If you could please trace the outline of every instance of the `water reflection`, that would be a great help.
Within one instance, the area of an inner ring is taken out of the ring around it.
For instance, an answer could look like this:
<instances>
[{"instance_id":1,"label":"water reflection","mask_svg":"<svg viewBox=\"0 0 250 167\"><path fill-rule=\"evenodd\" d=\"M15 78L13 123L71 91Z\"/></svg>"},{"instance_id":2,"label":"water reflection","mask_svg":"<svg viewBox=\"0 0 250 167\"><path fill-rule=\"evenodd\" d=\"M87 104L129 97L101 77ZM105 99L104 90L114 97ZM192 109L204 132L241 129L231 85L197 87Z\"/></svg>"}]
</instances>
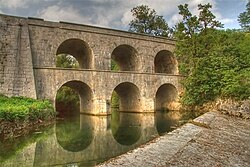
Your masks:
<instances>
[{"instance_id":1,"label":"water reflection","mask_svg":"<svg viewBox=\"0 0 250 167\"><path fill-rule=\"evenodd\" d=\"M129 151L149 141L162 134L170 131L180 125L183 119L191 119L189 118L197 115L190 112L181 113L174 111L172 112L160 112L149 114L123 113L113 112L111 116L93 116L80 114L75 117L66 117L62 120L58 120L56 124L45 131L41 131L39 134L39 138L35 137L37 133L29 137L33 140L28 140L27 137L21 141L10 143L0 143L0 166L49 166L94 166L99 163ZM26 141L32 141L29 143ZM13 151L15 149L18 151Z\"/></svg>"},{"instance_id":2,"label":"water reflection","mask_svg":"<svg viewBox=\"0 0 250 167\"><path fill-rule=\"evenodd\" d=\"M131 145L137 142L141 136L141 121L142 116L139 114L131 113L119 112L118 110L114 110L113 112L112 110L111 121L111 125L112 133L114 137L117 142L123 145Z\"/></svg>"},{"instance_id":3,"label":"water reflection","mask_svg":"<svg viewBox=\"0 0 250 167\"><path fill-rule=\"evenodd\" d=\"M178 124L179 119L180 121L181 116L180 112L176 111L157 111L155 114L156 124L156 128L159 135L162 135L175 129Z\"/></svg>"},{"instance_id":4,"label":"water reflection","mask_svg":"<svg viewBox=\"0 0 250 167\"><path fill-rule=\"evenodd\" d=\"M58 120L56 124L56 135L58 143L66 150L70 151L75 152L81 151L87 148L91 143L93 139L94 134L93 133L94 129L94 125L92 121L91 116L87 115L81 115L83 114L76 116L70 116L66 117L63 119Z\"/></svg>"}]
</instances>

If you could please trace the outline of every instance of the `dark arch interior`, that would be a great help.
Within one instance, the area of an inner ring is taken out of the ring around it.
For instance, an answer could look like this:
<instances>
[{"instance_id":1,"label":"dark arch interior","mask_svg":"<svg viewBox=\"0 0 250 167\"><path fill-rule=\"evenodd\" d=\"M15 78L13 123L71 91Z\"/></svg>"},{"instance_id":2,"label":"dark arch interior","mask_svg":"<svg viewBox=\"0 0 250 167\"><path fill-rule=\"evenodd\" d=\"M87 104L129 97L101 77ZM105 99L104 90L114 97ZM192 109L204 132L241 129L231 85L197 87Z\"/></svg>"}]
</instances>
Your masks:
<instances>
[{"instance_id":1,"label":"dark arch interior","mask_svg":"<svg viewBox=\"0 0 250 167\"><path fill-rule=\"evenodd\" d=\"M155 58L154 63L155 69L155 73L160 73L173 74L177 74L177 62L172 52L165 50L159 52L158 53Z\"/></svg>"},{"instance_id":2,"label":"dark arch interior","mask_svg":"<svg viewBox=\"0 0 250 167\"><path fill-rule=\"evenodd\" d=\"M116 141L122 145L131 145L135 143L140 139L141 135L142 128L141 127L141 115L133 113L124 113L116 111L114 112L112 112L111 119L111 127L112 133Z\"/></svg>"},{"instance_id":3,"label":"dark arch interior","mask_svg":"<svg viewBox=\"0 0 250 167\"><path fill-rule=\"evenodd\" d=\"M114 90L118 96L119 101L118 107L119 105L119 111L132 112L136 111L140 111L140 93L138 87L131 83L127 82L123 83L122 83L117 86L116 87ZM112 99L111 100L112 102Z\"/></svg>"},{"instance_id":4,"label":"dark arch interior","mask_svg":"<svg viewBox=\"0 0 250 167\"><path fill-rule=\"evenodd\" d=\"M89 86L86 84L82 82L78 81L70 81L66 83L61 87L65 86L68 87L72 89L76 92L78 93L80 101L80 112L83 113L87 113L91 112L93 104L92 99L92 92Z\"/></svg>"},{"instance_id":5,"label":"dark arch interior","mask_svg":"<svg viewBox=\"0 0 250 167\"><path fill-rule=\"evenodd\" d=\"M138 64L139 64L138 58L136 50L132 47L128 45L121 45L117 47L116 47L112 53L111 57L114 62L111 63L115 63L118 67L116 67L116 70L125 71L134 71L138 70L139 66ZM113 70L112 68L111 70Z\"/></svg>"},{"instance_id":6,"label":"dark arch interior","mask_svg":"<svg viewBox=\"0 0 250 167\"><path fill-rule=\"evenodd\" d=\"M178 94L177 90L173 85L169 84L164 84L157 90L156 97L156 101L155 108L157 111L168 110L172 110L176 107L174 106L178 96Z\"/></svg>"},{"instance_id":7,"label":"dark arch interior","mask_svg":"<svg viewBox=\"0 0 250 167\"><path fill-rule=\"evenodd\" d=\"M89 69L93 68L92 67L92 57L91 50L87 43L79 39L69 39L65 41L59 46L56 54L58 55L63 54L71 55L78 61L79 65L80 68Z\"/></svg>"}]
</instances>

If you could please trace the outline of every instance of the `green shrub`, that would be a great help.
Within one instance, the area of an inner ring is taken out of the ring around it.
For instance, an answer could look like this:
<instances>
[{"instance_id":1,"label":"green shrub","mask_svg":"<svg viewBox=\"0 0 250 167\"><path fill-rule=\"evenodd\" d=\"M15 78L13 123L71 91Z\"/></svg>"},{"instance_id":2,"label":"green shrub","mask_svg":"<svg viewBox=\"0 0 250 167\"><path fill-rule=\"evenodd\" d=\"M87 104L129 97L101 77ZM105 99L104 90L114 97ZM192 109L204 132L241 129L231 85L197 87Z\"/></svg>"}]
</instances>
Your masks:
<instances>
[{"instance_id":1,"label":"green shrub","mask_svg":"<svg viewBox=\"0 0 250 167\"><path fill-rule=\"evenodd\" d=\"M37 100L29 98L23 97L13 97L9 98L5 96L1 95L0 96L0 119L9 121L22 120L22 121L27 120L40 120L38 119L44 120L49 119L54 117L56 113L55 112L53 106L49 101L45 100Z\"/></svg>"}]
</instances>

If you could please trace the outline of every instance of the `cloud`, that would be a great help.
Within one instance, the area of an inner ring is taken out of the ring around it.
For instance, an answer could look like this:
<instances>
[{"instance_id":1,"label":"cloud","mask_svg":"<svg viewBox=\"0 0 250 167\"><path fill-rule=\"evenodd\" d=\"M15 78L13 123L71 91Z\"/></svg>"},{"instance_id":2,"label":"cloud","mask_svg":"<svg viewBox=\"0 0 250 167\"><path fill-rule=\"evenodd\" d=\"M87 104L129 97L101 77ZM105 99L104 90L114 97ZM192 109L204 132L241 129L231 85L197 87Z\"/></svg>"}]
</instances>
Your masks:
<instances>
[{"instance_id":1,"label":"cloud","mask_svg":"<svg viewBox=\"0 0 250 167\"><path fill-rule=\"evenodd\" d=\"M222 16L223 11L218 9L218 2L219 4L223 3L222 0L218 1L218 0L161 0L130 0L128 1L122 0L72 0L68 1L64 0L63 1L55 0L0 0L0 10L6 13L18 15L18 13L22 13L23 16L28 16L39 17L43 18L47 20L56 21L65 21L78 23L85 24L95 25L104 27L108 27L127 30L129 22L133 19L131 12L131 9L136 6L144 4L144 5L148 5L151 9L155 9L158 15L162 15L168 23L171 26L175 25L182 17L178 14L178 5L188 3L189 5L189 10L194 14L198 14L197 4L203 3L201 4L210 3L214 6L213 7L212 12L216 15L218 20L222 20L224 23L231 22L229 16L223 17ZM25 8L29 8L28 10Z\"/></svg>"},{"instance_id":2,"label":"cloud","mask_svg":"<svg viewBox=\"0 0 250 167\"><path fill-rule=\"evenodd\" d=\"M0 4L1 8L15 8L13 9L20 8L27 8L28 6L28 4L33 3L35 3L39 1L37 0L0 0Z\"/></svg>"},{"instance_id":3,"label":"cloud","mask_svg":"<svg viewBox=\"0 0 250 167\"><path fill-rule=\"evenodd\" d=\"M79 23L85 22L86 23L90 23L90 19L85 19L87 18L82 17L78 10L72 7L73 6L66 7L62 7L55 5L54 6L50 6L45 9L42 9L42 10L38 12L38 17L44 18L45 20L56 21L67 21Z\"/></svg>"}]
</instances>

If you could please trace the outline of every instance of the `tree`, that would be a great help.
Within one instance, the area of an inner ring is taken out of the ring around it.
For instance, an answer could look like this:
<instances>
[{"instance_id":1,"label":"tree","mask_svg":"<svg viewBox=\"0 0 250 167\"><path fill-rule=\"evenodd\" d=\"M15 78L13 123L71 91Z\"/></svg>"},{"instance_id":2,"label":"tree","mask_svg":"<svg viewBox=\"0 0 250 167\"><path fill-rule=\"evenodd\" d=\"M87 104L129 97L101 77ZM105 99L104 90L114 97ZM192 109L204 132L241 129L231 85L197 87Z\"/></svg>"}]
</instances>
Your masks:
<instances>
[{"instance_id":1,"label":"tree","mask_svg":"<svg viewBox=\"0 0 250 167\"><path fill-rule=\"evenodd\" d=\"M57 54L56 61L56 67L69 68L78 68L79 66L78 62L77 61L73 56L66 54L59 54L58 56Z\"/></svg>"},{"instance_id":2,"label":"tree","mask_svg":"<svg viewBox=\"0 0 250 167\"><path fill-rule=\"evenodd\" d=\"M222 27L221 23L215 20L215 17L209 9L213 7L210 4L198 5L199 12L199 16L192 15L188 8L187 4L179 6L180 13L182 16L182 21L176 25L174 34L177 39L176 49L175 53L179 61L179 69L182 74L187 75L183 82L185 90L184 94L182 98L182 103L185 105L192 106L201 105L209 101L213 101L217 98L224 98L247 99L250 93L249 70L250 72L250 39L248 35L241 32L233 31L229 30L227 31L215 29Z\"/></svg>"},{"instance_id":3,"label":"tree","mask_svg":"<svg viewBox=\"0 0 250 167\"><path fill-rule=\"evenodd\" d=\"M246 11L242 13L240 13L239 17L238 15L238 20L240 24L240 25L244 31L250 32L250 2L249 0L246 6Z\"/></svg>"},{"instance_id":4,"label":"tree","mask_svg":"<svg viewBox=\"0 0 250 167\"><path fill-rule=\"evenodd\" d=\"M156 14L156 12L154 9L150 9L148 6L144 5L139 5L141 6L134 7L131 11L134 18L130 23L129 26L129 31L135 32L138 33L142 33L156 36L160 36L169 37L170 33L170 29L168 26L168 25L163 17Z\"/></svg>"},{"instance_id":5,"label":"tree","mask_svg":"<svg viewBox=\"0 0 250 167\"><path fill-rule=\"evenodd\" d=\"M57 91L56 102L57 110L67 110L75 109L75 107L79 106L80 102L78 93L74 90L69 87L65 86L63 86ZM77 61L73 56L66 54L60 54L56 56L56 67L67 68L77 68L79 67L79 63ZM61 112L63 111L59 111Z\"/></svg>"},{"instance_id":6,"label":"tree","mask_svg":"<svg viewBox=\"0 0 250 167\"><path fill-rule=\"evenodd\" d=\"M213 7L209 3L204 5L198 4L198 8L200 12L198 17L190 12L188 8L188 4L178 6L179 10L179 14L182 15L182 21L175 26L174 37L179 40L176 45L176 53L177 57L181 63L180 64L180 72L185 75L189 75L192 73L192 69L195 68L197 63L198 63L197 59L202 57L206 57L209 53L210 49L214 47L214 43L213 41L214 37L212 33L216 28L223 27L221 23L215 20L215 16L213 14L209 9Z\"/></svg>"}]
</instances>

